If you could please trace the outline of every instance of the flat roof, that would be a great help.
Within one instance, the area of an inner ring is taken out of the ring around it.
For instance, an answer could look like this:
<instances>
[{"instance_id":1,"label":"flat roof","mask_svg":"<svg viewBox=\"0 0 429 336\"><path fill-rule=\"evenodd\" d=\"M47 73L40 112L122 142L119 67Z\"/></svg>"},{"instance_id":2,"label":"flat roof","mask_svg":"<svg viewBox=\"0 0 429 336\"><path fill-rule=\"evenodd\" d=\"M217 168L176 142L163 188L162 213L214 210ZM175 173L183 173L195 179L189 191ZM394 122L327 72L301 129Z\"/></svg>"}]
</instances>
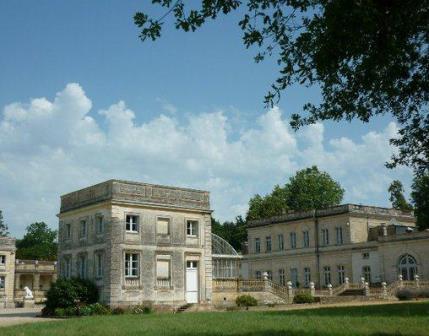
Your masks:
<instances>
[{"instance_id":1,"label":"flat roof","mask_svg":"<svg viewBox=\"0 0 429 336\"><path fill-rule=\"evenodd\" d=\"M61 196L61 204L60 213L62 213L108 200L128 203L140 205L153 205L205 211L210 211L209 192L190 188L176 187L139 182L112 179L107 181L84 188Z\"/></svg>"},{"instance_id":2,"label":"flat roof","mask_svg":"<svg viewBox=\"0 0 429 336\"><path fill-rule=\"evenodd\" d=\"M398 218L404 221L415 222L415 218L412 212L405 212L397 209L353 204L346 204L334 206L323 209L306 211L290 212L284 215L250 221L247 223L248 227L255 227L288 222L311 218L316 218L339 215L340 214L350 213L357 216L362 216L376 218Z\"/></svg>"}]
</instances>

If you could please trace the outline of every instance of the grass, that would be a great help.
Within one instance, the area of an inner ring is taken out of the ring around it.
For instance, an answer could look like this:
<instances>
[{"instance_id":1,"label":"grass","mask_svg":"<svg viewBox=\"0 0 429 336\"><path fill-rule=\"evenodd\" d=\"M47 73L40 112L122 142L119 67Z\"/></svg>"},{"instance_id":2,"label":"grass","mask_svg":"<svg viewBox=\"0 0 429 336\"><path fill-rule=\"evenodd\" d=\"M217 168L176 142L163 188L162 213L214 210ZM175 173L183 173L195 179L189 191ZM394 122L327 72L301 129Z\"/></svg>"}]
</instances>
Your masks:
<instances>
[{"instance_id":1,"label":"grass","mask_svg":"<svg viewBox=\"0 0 429 336\"><path fill-rule=\"evenodd\" d=\"M98 316L70 319L62 321L39 323L0 328L0 336L20 335L73 336L81 335L100 336L112 335L183 336L220 336L224 335L243 336L336 336L362 335L381 336L429 335L429 302L351 307L328 308L288 311L263 312L241 311L216 313L218 312L170 314Z\"/></svg>"}]
</instances>

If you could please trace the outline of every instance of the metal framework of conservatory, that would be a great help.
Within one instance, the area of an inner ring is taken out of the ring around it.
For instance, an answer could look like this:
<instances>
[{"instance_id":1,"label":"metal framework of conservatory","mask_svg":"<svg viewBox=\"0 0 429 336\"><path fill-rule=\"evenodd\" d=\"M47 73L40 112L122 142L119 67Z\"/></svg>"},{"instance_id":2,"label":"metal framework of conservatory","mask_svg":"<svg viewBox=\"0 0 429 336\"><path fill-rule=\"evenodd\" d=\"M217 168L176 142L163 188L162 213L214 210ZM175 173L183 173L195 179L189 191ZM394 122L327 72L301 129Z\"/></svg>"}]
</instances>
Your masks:
<instances>
[{"instance_id":1,"label":"metal framework of conservatory","mask_svg":"<svg viewBox=\"0 0 429 336\"><path fill-rule=\"evenodd\" d=\"M213 279L231 279L238 278L240 273L240 265L242 257L226 240L217 235L212 233L212 250L213 272Z\"/></svg>"}]
</instances>

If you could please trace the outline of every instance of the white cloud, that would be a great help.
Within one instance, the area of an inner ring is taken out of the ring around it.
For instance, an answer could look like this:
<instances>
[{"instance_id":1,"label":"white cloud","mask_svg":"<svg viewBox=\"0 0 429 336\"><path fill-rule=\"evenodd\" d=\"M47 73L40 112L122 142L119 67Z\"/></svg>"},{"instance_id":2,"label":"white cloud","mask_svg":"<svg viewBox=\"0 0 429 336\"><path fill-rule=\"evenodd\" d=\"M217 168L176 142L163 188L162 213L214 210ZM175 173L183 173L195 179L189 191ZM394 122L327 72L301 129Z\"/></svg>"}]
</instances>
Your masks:
<instances>
[{"instance_id":1,"label":"white cloud","mask_svg":"<svg viewBox=\"0 0 429 336\"><path fill-rule=\"evenodd\" d=\"M238 122L229 120L223 111L191 115L181 122L175 119L173 111L163 107L169 114L160 114L156 118L140 124L136 122L135 113L121 101L98 112L95 118L90 115L92 104L79 84L69 84L51 101L45 98L32 99L28 104L14 103L4 107L0 123L0 206L12 232L19 236L30 222L44 220L55 228L60 194L111 178L118 178L201 188L211 191L212 205L216 216L222 219L233 219L236 215L245 212L248 198L256 193L266 193L276 184L283 184L297 169L316 164L341 182L346 190L346 201L387 205L387 186L393 178L409 179L411 174L406 168L391 172L384 167L384 163L392 155L392 149L387 140L397 133L396 125L392 122L380 131L370 131L357 141L346 137L330 139L326 138L324 126L320 124L309 126L296 133L291 130L280 109L274 108L261 115L254 124L241 129L239 133L233 127Z\"/></svg>"}]
</instances>

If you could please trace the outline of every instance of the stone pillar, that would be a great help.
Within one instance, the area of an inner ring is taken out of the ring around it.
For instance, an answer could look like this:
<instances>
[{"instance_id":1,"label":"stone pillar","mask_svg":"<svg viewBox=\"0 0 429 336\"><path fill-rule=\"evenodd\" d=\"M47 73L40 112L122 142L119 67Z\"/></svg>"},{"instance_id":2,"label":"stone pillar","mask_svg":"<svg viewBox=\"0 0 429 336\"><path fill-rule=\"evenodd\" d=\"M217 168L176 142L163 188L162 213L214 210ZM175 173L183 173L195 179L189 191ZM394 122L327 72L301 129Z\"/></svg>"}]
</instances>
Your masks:
<instances>
[{"instance_id":1,"label":"stone pillar","mask_svg":"<svg viewBox=\"0 0 429 336\"><path fill-rule=\"evenodd\" d=\"M265 292L269 292L270 288L270 282L269 284L268 274L267 272L263 272L262 277L263 275L264 286L264 290Z\"/></svg>"},{"instance_id":2,"label":"stone pillar","mask_svg":"<svg viewBox=\"0 0 429 336\"><path fill-rule=\"evenodd\" d=\"M403 287L403 278L401 274L399 274L398 277L398 285L400 288Z\"/></svg>"},{"instance_id":3,"label":"stone pillar","mask_svg":"<svg viewBox=\"0 0 429 336\"><path fill-rule=\"evenodd\" d=\"M420 282L419 275L416 274L415 277L415 283L417 288L421 287L420 286Z\"/></svg>"},{"instance_id":4,"label":"stone pillar","mask_svg":"<svg viewBox=\"0 0 429 336\"><path fill-rule=\"evenodd\" d=\"M313 297L315 296L315 286L314 282L310 282L310 292Z\"/></svg>"},{"instance_id":5,"label":"stone pillar","mask_svg":"<svg viewBox=\"0 0 429 336\"><path fill-rule=\"evenodd\" d=\"M344 282L344 288L347 289L349 288L349 278L347 277L345 277Z\"/></svg>"},{"instance_id":6,"label":"stone pillar","mask_svg":"<svg viewBox=\"0 0 429 336\"><path fill-rule=\"evenodd\" d=\"M16 290L20 290L21 282L21 274L17 273L16 272L15 279L15 288Z\"/></svg>"},{"instance_id":7,"label":"stone pillar","mask_svg":"<svg viewBox=\"0 0 429 336\"><path fill-rule=\"evenodd\" d=\"M364 286L365 286L364 288L365 296L369 296L370 294L369 283L367 282L365 282Z\"/></svg>"},{"instance_id":8,"label":"stone pillar","mask_svg":"<svg viewBox=\"0 0 429 336\"><path fill-rule=\"evenodd\" d=\"M332 284L328 284L327 287L329 292L329 296L333 296L333 293Z\"/></svg>"},{"instance_id":9,"label":"stone pillar","mask_svg":"<svg viewBox=\"0 0 429 336\"><path fill-rule=\"evenodd\" d=\"M39 273L35 273L34 275L33 273L33 291L39 291L40 289L40 275Z\"/></svg>"},{"instance_id":10,"label":"stone pillar","mask_svg":"<svg viewBox=\"0 0 429 336\"><path fill-rule=\"evenodd\" d=\"M361 280L360 285L361 288L365 288L365 279L366 278L362 277L359 279Z\"/></svg>"},{"instance_id":11,"label":"stone pillar","mask_svg":"<svg viewBox=\"0 0 429 336\"><path fill-rule=\"evenodd\" d=\"M387 286L386 282L383 282L381 283L382 287L382 295L383 299L387 299L388 295L387 294Z\"/></svg>"},{"instance_id":12,"label":"stone pillar","mask_svg":"<svg viewBox=\"0 0 429 336\"><path fill-rule=\"evenodd\" d=\"M294 295L292 283L293 282L289 281L287 283L288 295L289 303L292 303L293 301Z\"/></svg>"}]
</instances>

